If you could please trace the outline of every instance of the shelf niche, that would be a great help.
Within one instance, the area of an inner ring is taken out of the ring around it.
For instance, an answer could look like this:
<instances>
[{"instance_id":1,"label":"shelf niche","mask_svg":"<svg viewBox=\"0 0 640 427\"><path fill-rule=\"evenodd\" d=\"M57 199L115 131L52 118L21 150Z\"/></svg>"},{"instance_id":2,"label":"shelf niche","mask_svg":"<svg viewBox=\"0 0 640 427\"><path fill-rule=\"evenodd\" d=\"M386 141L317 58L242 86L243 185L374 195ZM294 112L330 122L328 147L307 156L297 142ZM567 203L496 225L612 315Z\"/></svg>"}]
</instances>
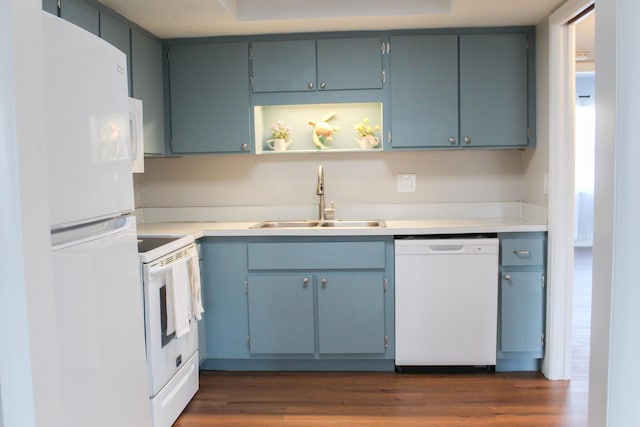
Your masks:
<instances>
[{"instance_id":1,"label":"shelf niche","mask_svg":"<svg viewBox=\"0 0 640 427\"><path fill-rule=\"evenodd\" d=\"M332 104L275 105L254 107L255 140L256 154L275 154L329 152L378 152L383 150L383 107L382 103L334 103ZM318 148L314 143L312 137L314 128L308 121L318 122L331 113L337 113L327 123L340 129L332 135L333 141L325 144L327 149ZM271 125L280 122L291 128L290 143L285 151L274 151L266 142L273 138ZM378 139L378 143L375 147L367 148L361 148L358 142L359 137L354 127L362 122L364 118L368 118L367 125L373 128L379 124L379 129L374 131L374 136Z\"/></svg>"}]
</instances>

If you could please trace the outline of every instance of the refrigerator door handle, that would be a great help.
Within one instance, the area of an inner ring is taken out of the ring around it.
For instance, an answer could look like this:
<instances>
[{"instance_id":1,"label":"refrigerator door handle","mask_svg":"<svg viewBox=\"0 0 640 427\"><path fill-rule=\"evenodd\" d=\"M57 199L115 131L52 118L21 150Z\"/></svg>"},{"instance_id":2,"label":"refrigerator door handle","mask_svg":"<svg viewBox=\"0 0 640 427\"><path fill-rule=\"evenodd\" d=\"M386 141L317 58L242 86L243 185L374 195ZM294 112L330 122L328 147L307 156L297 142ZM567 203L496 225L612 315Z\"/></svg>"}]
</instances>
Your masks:
<instances>
[{"instance_id":1,"label":"refrigerator door handle","mask_svg":"<svg viewBox=\"0 0 640 427\"><path fill-rule=\"evenodd\" d=\"M130 215L126 216L120 216L77 226L52 231L51 236L52 251L60 250L72 246L103 238L123 232L125 230L132 230L135 234L135 216Z\"/></svg>"}]
</instances>

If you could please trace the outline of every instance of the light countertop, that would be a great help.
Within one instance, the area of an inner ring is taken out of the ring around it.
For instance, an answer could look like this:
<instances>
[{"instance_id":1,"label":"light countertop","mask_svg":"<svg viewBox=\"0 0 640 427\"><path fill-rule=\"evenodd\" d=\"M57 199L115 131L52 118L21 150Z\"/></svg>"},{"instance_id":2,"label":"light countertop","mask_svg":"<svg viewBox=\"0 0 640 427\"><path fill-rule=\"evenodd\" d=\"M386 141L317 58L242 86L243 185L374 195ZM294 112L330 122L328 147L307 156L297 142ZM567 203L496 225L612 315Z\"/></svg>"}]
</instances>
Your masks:
<instances>
[{"instance_id":1,"label":"light countertop","mask_svg":"<svg viewBox=\"0 0 640 427\"><path fill-rule=\"evenodd\" d=\"M250 228L260 221L236 222L174 222L146 223L138 224L138 233L145 235L183 235L190 234L196 239L204 237L235 237L282 236L381 236L486 233L523 232L542 232L547 231L547 223L520 218L454 218L456 219L392 220L385 220L387 227L324 227L302 228L264 228L260 229Z\"/></svg>"}]
</instances>

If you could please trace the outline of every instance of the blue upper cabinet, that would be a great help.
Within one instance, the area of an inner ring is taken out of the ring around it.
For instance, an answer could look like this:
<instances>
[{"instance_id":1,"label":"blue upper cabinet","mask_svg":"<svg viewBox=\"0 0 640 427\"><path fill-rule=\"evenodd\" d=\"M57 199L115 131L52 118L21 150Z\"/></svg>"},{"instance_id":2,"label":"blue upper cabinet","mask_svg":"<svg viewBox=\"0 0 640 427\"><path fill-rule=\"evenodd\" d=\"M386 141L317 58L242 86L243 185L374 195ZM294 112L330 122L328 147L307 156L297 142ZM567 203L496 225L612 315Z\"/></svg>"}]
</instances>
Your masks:
<instances>
[{"instance_id":1,"label":"blue upper cabinet","mask_svg":"<svg viewBox=\"0 0 640 427\"><path fill-rule=\"evenodd\" d=\"M481 34L433 34L392 36L391 41L391 144L394 149L429 148L520 147L533 147L535 143L530 130L534 125L534 83L532 58L528 46L529 32L524 30L520 32Z\"/></svg>"},{"instance_id":2,"label":"blue upper cabinet","mask_svg":"<svg viewBox=\"0 0 640 427\"><path fill-rule=\"evenodd\" d=\"M366 37L364 38L352 38L309 40L261 41L252 43L253 85L253 93L365 89L380 89L383 84L382 59L382 37Z\"/></svg>"},{"instance_id":3,"label":"blue upper cabinet","mask_svg":"<svg viewBox=\"0 0 640 427\"><path fill-rule=\"evenodd\" d=\"M127 60L129 94L131 97L132 91L131 73L132 67L131 58L130 29L128 24L117 18L107 13L100 13L100 37L108 42L127 55Z\"/></svg>"},{"instance_id":4,"label":"blue upper cabinet","mask_svg":"<svg viewBox=\"0 0 640 427\"><path fill-rule=\"evenodd\" d=\"M317 40L317 52L318 86L320 90L380 89L383 85L382 50L382 39L378 36L368 38L326 39Z\"/></svg>"},{"instance_id":5,"label":"blue upper cabinet","mask_svg":"<svg viewBox=\"0 0 640 427\"><path fill-rule=\"evenodd\" d=\"M173 153L230 153L251 152L248 51L248 44L243 42L225 43L177 44L169 46L169 62L171 129L171 147Z\"/></svg>"},{"instance_id":6,"label":"blue upper cabinet","mask_svg":"<svg viewBox=\"0 0 640 427\"><path fill-rule=\"evenodd\" d=\"M391 38L392 53L391 58L391 90L392 108L391 112L392 146L396 148L407 148L457 146L458 136L458 35L409 35L407 36L395 36Z\"/></svg>"},{"instance_id":7,"label":"blue upper cabinet","mask_svg":"<svg viewBox=\"0 0 640 427\"><path fill-rule=\"evenodd\" d=\"M129 25L120 19L102 11L100 15L100 36L126 54L129 73L129 95L143 101L143 121L144 151L146 155L165 155L164 119L162 46L161 42L144 32L136 28L130 29Z\"/></svg>"},{"instance_id":8,"label":"blue upper cabinet","mask_svg":"<svg viewBox=\"0 0 640 427\"><path fill-rule=\"evenodd\" d=\"M42 9L52 14L57 16L58 14L58 1L56 0L42 0Z\"/></svg>"},{"instance_id":9,"label":"blue upper cabinet","mask_svg":"<svg viewBox=\"0 0 640 427\"><path fill-rule=\"evenodd\" d=\"M162 45L160 41L137 29L131 29L131 47L132 69L131 76L132 96L143 101L143 121L144 151L146 155L165 155L165 133L163 77Z\"/></svg>"},{"instance_id":10,"label":"blue upper cabinet","mask_svg":"<svg viewBox=\"0 0 640 427\"><path fill-rule=\"evenodd\" d=\"M86 30L91 32L97 36L99 36L100 24L99 11L97 7L82 0L60 0L60 17Z\"/></svg>"},{"instance_id":11,"label":"blue upper cabinet","mask_svg":"<svg viewBox=\"0 0 640 427\"><path fill-rule=\"evenodd\" d=\"M253 92L276 92L313 90L316 86L316 56L314 40L296 41L254 42L252 48L253 74Z\"/></svg>"},{"instance_id":12,"label":"blue upper cabinet","mask_svg":"<svg viewBox=\"0 0 640 427\"><path fill-rule=\"evenodd\" d=\"M526 33L503 34L460 35L460 128L461 144L465 146L519 146L524 147L528 145L528 42Z\"/></svg>"}]
</instances>

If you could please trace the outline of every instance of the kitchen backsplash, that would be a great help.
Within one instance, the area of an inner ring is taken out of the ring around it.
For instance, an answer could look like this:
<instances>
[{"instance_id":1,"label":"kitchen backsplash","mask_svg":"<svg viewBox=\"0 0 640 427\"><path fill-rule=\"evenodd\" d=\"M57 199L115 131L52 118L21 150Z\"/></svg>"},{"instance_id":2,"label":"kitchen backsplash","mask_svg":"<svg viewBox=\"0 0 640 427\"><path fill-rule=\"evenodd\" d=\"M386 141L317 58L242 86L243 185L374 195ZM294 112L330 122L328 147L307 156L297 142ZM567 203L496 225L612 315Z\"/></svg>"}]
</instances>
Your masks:
<instances>
[{"instance_id":1,"label":"kitchen backsplash","mask_svg":"<svg viewBox=\"0 0 640 427\"><path fill-rule=\"evenodd\" d=\"M341 204L360 205L372 204L403 203L505 202L525 200L525 168L522 152L515 150L471 150L467 151L423 151L386 153L340 153L290 154L266 156L236 155L221 155L173 158L146 158L145 173L135 177L136 208L176 207L265 206L310 205L317 203L316 187L318 165L323 165L325 172L325 193L327 201L334 200L339 213ZM416 192L397 192L397 174L416 174Z\"/></svg>"}]
</instances>

